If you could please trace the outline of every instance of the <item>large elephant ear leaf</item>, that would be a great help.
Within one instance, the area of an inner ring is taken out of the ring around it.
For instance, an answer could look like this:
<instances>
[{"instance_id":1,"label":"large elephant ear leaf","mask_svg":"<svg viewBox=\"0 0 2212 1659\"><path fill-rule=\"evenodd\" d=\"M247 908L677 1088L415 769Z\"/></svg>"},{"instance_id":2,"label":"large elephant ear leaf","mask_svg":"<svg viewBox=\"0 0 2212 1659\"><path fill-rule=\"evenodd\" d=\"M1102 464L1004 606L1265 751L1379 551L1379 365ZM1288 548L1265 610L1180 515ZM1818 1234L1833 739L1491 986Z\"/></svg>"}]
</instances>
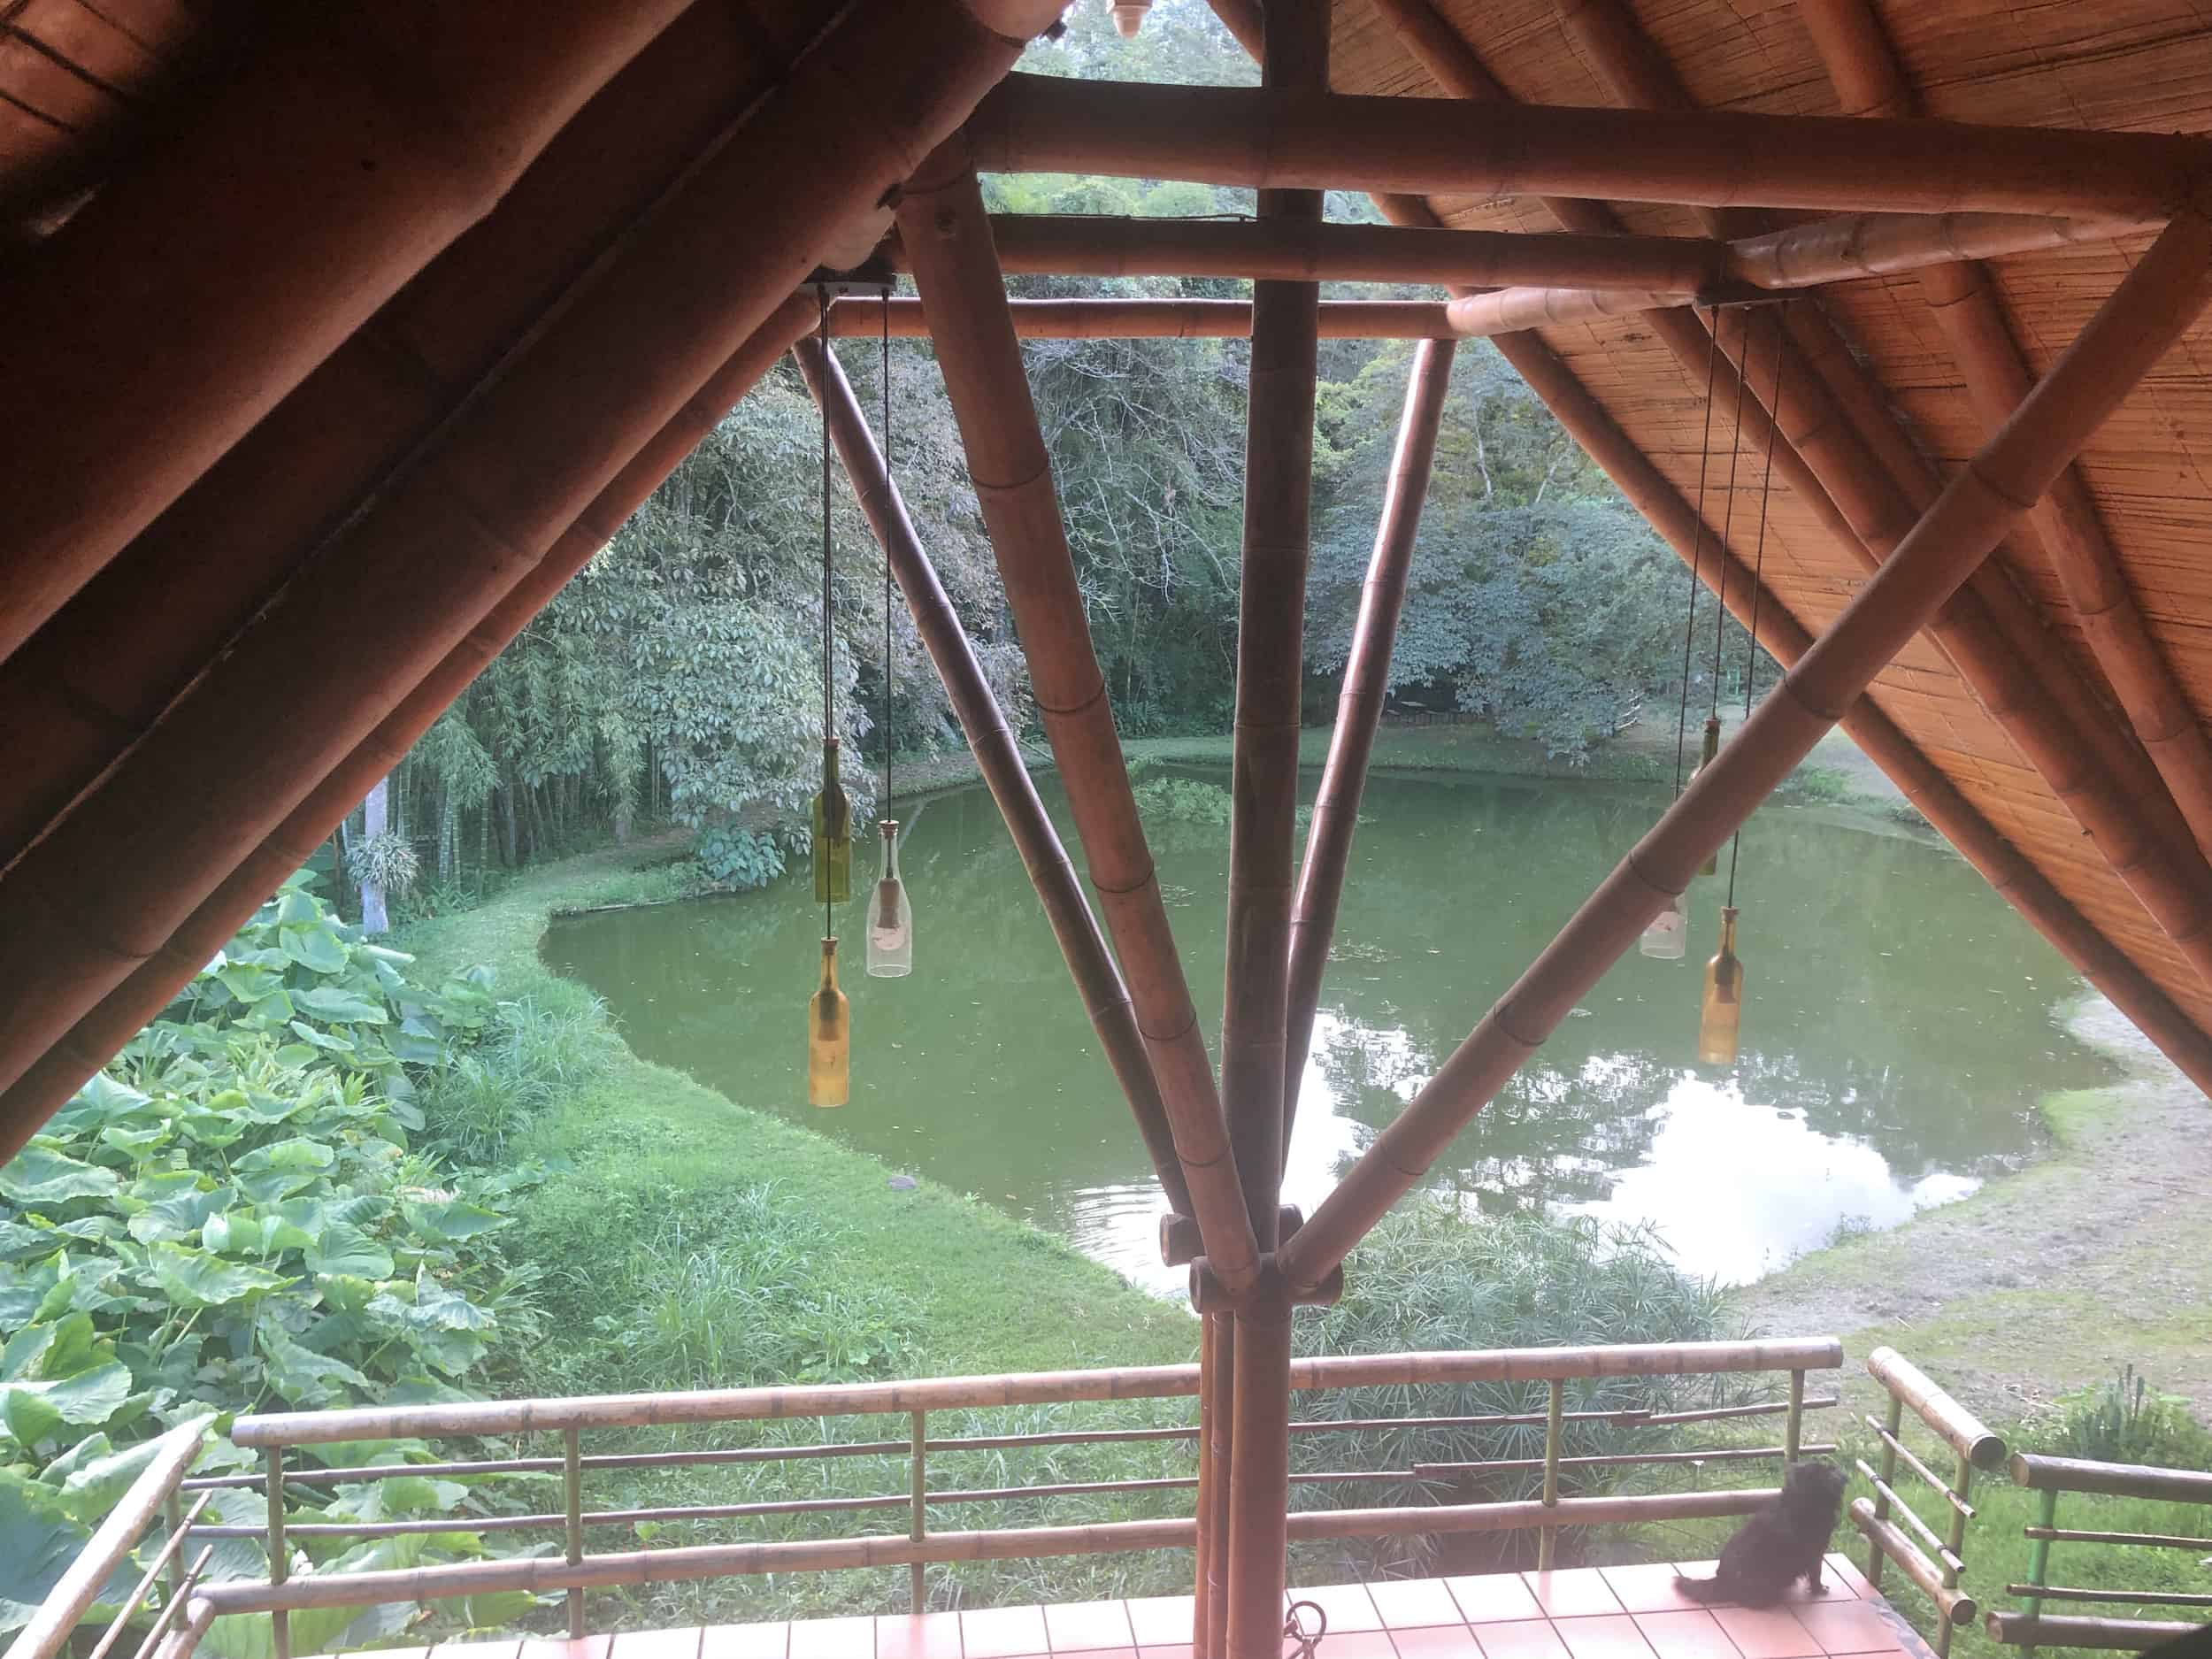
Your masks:
<instances>
[{"instance_id":1,"label":"large elephant ear leaf","mask_svg":"<svg viewBox=\"0 0 2212 1659\"><path fill-rule=\"evenodd\" d=\"M52 1486L0 1468L0 1634L23 1626L91 1538L91 1529L73 1517L61 1493ZM118 1604L131 1590L130 1568L125 1563L102 1594L102 1601Z\"/></svg>"},{"instance_id":2,"label":"large elephant ear leaf","mask_svg":"<svg viewBox=\"0 0 2212 1659\"><path fill-rule=\"evenodd\" d=\"M121 1184L114 1172L71 1157L52 1148L34 1143L0 1169L0 1197L26 1209L83 1198L102 1198L114 1195Z\"/></svg>"}]
</instances>

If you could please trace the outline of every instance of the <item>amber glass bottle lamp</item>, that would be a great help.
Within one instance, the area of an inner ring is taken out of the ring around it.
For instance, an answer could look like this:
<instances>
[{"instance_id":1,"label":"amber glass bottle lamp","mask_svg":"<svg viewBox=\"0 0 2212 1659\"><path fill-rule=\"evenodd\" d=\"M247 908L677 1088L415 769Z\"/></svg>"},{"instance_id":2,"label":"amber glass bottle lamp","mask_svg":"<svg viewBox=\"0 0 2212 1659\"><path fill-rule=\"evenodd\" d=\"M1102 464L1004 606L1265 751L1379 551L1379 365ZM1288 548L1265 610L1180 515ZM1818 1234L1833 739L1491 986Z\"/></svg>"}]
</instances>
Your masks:
<instances>
[{"instance_id":1,"label":"amber glass bottle lamp","mask_svg":"<svg viewBox=\"0 0 2212 1659\"><path fill-rule=\"evenodd\" d=\"M1678 895L1670 898L1644 930L1640 943L1640 953L1647 957L1678 961L1686 956L1688 923L1686 895Z\"/></svg>"},{"instance_id":2,"label":"amber glass bottle lamp","mask_svg":"<svg viewBox=\"0 0 2212 1659\"><path fill-rule=\"evenodd\" d=\"M813 866L817 902L841 903L849 901L851 884L851 816L849 803L839 776L840 740L833 735L823 740L822 785L812 803Z\"/></svg>"},{"instance_id":3,"label":"amber glass bottle lamp","mask_svg":"<svg viewBox=\"0 0 2212 1659\"><path fill-rule=\"evenodd\" d=\"M912 970L913 922L909 897L899 871L899 822L887 818L879 824L882 840L881 872L867 910L866 973L872 978L906 977Z\"/></svg>"},{"instance_id":4,"label":"amber glass bottle lamp","mask_svg":"<svg viewBox=\"0 0 2212 1659\"><path fill-rule=\"evenodd\" d=\"M1743 966L1736 953L1737 909L1731 906L1723 909L1719 949L1706 966L1699 1033L1698 1056L1701 1062L1719 1064L1732 1064L1737 1059L1744 980Z\"/></svg>"},{"instance_id":5,"label":"amber glass bottle lamp","mask_svg":"<svg viewBox=\"0 0 2212 1659\"><path fill-rule=\"evenodd\" d=\"M809 1005L808 1098L810 1106L825 1108L841 1107L848 1103L849 1085L849 1015L848 1000L838 986L836 961L837 939L833 936L823 939L818 987Z\"/></svg>"}]
</instances>

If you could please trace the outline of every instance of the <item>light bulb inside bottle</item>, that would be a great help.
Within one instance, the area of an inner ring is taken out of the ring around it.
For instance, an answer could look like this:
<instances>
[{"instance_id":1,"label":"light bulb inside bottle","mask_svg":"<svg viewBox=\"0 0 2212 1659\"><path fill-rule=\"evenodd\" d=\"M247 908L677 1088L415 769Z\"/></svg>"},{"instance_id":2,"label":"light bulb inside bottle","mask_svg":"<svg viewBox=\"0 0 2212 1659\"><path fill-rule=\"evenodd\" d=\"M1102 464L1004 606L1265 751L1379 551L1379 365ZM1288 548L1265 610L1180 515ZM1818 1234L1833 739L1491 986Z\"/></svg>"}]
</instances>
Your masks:
<instances>
[{"instance_id":1,"label":"light bulb inside bottle","mask_svg":"<svg viewBox=\"0 0 2212 1659\"><path fill-rule=\"evenodd\" d=\"M911 973L913 922L910 901L898 866L898 823L886 818L879 825L884 850L880 877L868 900L866 919L866 973L874 978L901 978Z\"/></svg>"},{"instance_id":2,"label":"light bulb inside bottle","mask_svg":"<svg viewBox=\"0 0 2212 1659\"><path fill-rule=\"evenodd\" d=\"M1686 895L1678 895L1671 898L1643 931L1640 943L1640 953L1647 957L1666 960L1678 960L1686 956L1688 926Z\"/></svg>"}]
</instances>

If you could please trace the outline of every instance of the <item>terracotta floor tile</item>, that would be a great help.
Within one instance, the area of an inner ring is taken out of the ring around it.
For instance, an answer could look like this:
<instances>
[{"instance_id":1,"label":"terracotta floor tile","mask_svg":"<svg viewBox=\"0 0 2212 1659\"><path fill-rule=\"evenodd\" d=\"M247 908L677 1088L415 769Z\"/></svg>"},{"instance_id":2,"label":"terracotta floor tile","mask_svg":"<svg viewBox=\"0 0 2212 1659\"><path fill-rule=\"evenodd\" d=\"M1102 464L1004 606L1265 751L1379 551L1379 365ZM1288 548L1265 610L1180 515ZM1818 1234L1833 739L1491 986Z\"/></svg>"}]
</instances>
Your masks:
<instances>
[{"instance_id":1,"label":"terracotta floor tile","mask_svg":"<svg viewBox=\"0 0 2212 1659\"><path fill-rule=\"evenodd\" d=\"M1194 1646L1189 1642L1179 1644L1141 1646L1138 1650L1139 1659L1194 1659Z\"/></svg>"},{"instance_id":2,"label":"terracotta floor tile","mask_svg":"<svg viewBox=\"0 0 2212 1659\"><path fill-rule=\"evenodd\" d=\"M1831 1578L1849 1588L1852 1594L1862 1599L1872 1597L1877 1594L1856 1564L1847 1555L1839 1552L1833 1552L1824 1557L1831 1571Z\"/></svg>"},{"instance_id":3,"label":"terracotta floor tile","mask_svg":"<svg viewBox=\"0 0 2212 1659\"><path fill-rule=\"evenodd\" d=\"M1074 1650L1068 1653L1068 1659L1137 1659L1137 1650L1133 1647L1125 1647L1118 1648L1097 1650Z\"/></svg>"},{"instance_id":4,"label":"terracotta floor tile","mask_svg":"<svg viewBox=\"0 0 2212 1659\"><path fill-rule=\"evenodd\" d=\"M1555 1629L1574 1659L1654 1659L1653 1652L1630 1615L1620 1614L1555 1620Z\"/></svg>"},{"instance_id":5,"label":"terracotta floor tile","mask_svg":"<svg viewBox=\"0 0 2212 1659\"><path fill-rule=\"evenodd\" d=\"M941 1611L920 1615L879 1616L876 1621L876 1659L962 1659L963 1648L959 1613L953 1611Z\"/></svg>"},{"instance_id":6,"label":"terracotta floor tile","mask_svg":"<svg viewBox=\"0 0 2212 1659\"><path fill-rule=\"evenodd\" d=\"M501 1640L464 1643L439 1643L433 1650L439 1659L517 1659L521 1645L521 1638L516 1637Z\"/></svg>"},{"instance_id":7,"label":"terracotta floor tile","mask_svg":"<svg viewBox=\"0 0 2212 1659\"><path fill-rule=\"evenodd\" d=\"M1674 1563L1675 1570L1684 1576L1699 1579L1710 1579L1716 1576L1717 1561L1707 1560ZM1709 1607L1735 1604L1725 1601L1701 1603Z\"/></svg>"},{"instance_id":8,"label":"terracotta floor tile","mask_svg":"<svg viewBox=\"0 0 2212 1659\"><path fill-rule=\"evenodd\" d=\"M1480 1652L1473 1632L1464 1624L1455 1623L1393 1630L1390 1634L1399 1659L1480 1659Z\"/></svg>"},{"instance_id":9,"label":"terracotta floor tile","mask_svg":"<svg viewBox=\"0 0 2212 1659\"><path fill-rule=\"evenodd\" d=\"M701 1659L787 1659L789 1625L785 1620L767 1623L704 1627L702 1632Z\"/></svg>"},{"instance_id":10,"label":"terracotta floor tile","mask_svg":"<svg viewBox=\"0 0 2212 1659\"><path fill-rule=\"evenodd\" d=\"M1518 1573L1502 1572L1448 1578L1445 1581L1467 1623L1471 1624L1541 1618L1543 1611Z\"/></svg>"},{"instance_id":11,"label":"terracotta floor tile","mask_svg":"<svg viewBox=\"0 0 2212 1659\"><path fill-rule=\"evenodd\" d=\"M1684 1594L1676 1586L1677 1570L1670 1563L1660 1563L1601 1568L1601 1575L1626 1610L1633 1614L1694 1610L1704 1605Z\"/></svg>"},{"instance_id":12,"label":"terracotta floor tile","mask_svg":"<svg viewBox=\"0 0 2212 1659\"><path fill-rule=\"evenodd\" d=\"M702 1631L695 1627L687 1630L679 1629L618 1632L613 1640L614 1651L623 1659L698 1659L702 1644ZM522 1659L538 1659L533 1652L534 1644L526 1643ZM557 1653L549 1653L545 1659L563 1659ZM567 1644L547 1644L549 1648L563 1647ZM593 1659L607 1659L603 1653Z\"/></svg>"},{"instance_id":13,"label":"terracotta floor tile","mask_svg":"<svg viewBox=\"0 0 2212 1659\"><path fill-rule=\"evenodd\" d=\"M1442 1579L1424 1578L1371 1580L1365 1587L1386 1626L1392 1631L1460 1624L1463 1620L1449 1589Z\"/></svg>"},{"instance_id":14,"label":"terracotta floor tile","mask_svg":"<svg viewBox=\"0 0 2212 1659\"><path fill-rule=\"evenodd\" d=\"M1289 1602L1310 1601L1318 1605L1326 1616L1328 1633L1333 1636L1340 1632L1382 1631L1385 1623L1366 1586L1357 1584L1338 1585L1294 1588L1288 1594Z\"/></svg>"},{"instance_id":15,"label":"terracotta floor tile","mask_svg":"<svg viewBox=\"0 0 2212 1659\"><path fill-rule=\"evenodd\" d=\"M1317 1648L1317 1659L1397 1659L1396 1650L1388 1633L1381 1630L1349 1630L1340 1632L1333 1625Z\"/></svg>"},{"instance_id":16,"label":"terracotta floor tile","mask_svg":"<svg viewBox=\"0 0 2212 1659\"><path fill-rule=\"evenodd\" d=\"M1571 1659L1566 1648L1548 1620L1541 1619L1484 1624L1474 1627L1478 1643L1486 1659Z\"/></svg>"},{"instance_id":17,"label":"terracotta floor tile","mask_svg":"<svg viewBox=\"0 0 2212 1659\"><path fill-rule=\"evenodd\" d=\"M875 1621L872 1617L856 1616L793 1621L789 1627L788 1659L874 1659Z\"/></svg>"},{"instance_id":18,"label":"terracotta floor tile","mask_svg":"<svg viewBox=\"0 0 2212 1659\"><path fill-rule=\"evenodd\" d=\"M1637 1626L1659 1659L1738 1659L1735 1647L1711 1613L1700 1609L1689 1611L1640 1613L1635 1616Z\"/></svg>"},{"instance_id":19,"label":"terracotta floor tile","mask_svg":"<svg viewBox=\"0 0 2212 1659\"><path fill-rule=\"evenodd\" d=\"M1716 1608L1715 1617L1745 1659L1812 1659L1823 1652L1819 1644L1789 1611L1780 1609Z\"/></svg>"},{"instance_id":20,"label":"terracotta floor tile","mask_svg":"<svg viewBox=\"0 0 2212 1659\"><path fill-rule=\"evenodd\" d=\"M1125 1605L1139 1647L1191 1647L1194 1597L1187 1595L1129 1599Z\"/></svg>"},{"instance_id":21,"label":"terracotta floor tile","mask_svg":"<svg viewBox=\"0 0 2212 1659\"><path fill-rule=\"evenodd\" d=\"M1790 1615L1809 1632L1825 1653L1832 1655L1870 1653L1900 1647L1900 1633L1874 1603L1855 1599L1791 1606Z\"/></svg>"},{"instance_id":22,"label":"terracotta floor tile","mask_svg":"<svg viewBox=\"0 0 2212 1659\"><path fill-rule=\"evenodd\" d=\"M1115 1600L1062 1604L1048 1604L1043 1610L1051 1651L1087 1651L1133 1647L1136 1640L1125 1602Z\"/></svg>"},{"instance_id":23,"label":"terracotta floor tile","mask_svg":"<svg viewBox=\"0 0 2212 1659\"><path fill-rule=\"evenodd\" d=\"M1048 1640L1041 1608L1032 1606L970 1609L960 1613L965 1659L1012 1659L1018 1655L1041 1655L1048 1651ZM795 1647L791 1659L804 1659Z\"/></svg>"},{"instance_id":24,"label":"terracotta floor tile","mask_svg":"<svg viewBox=\"0 0 2212 1659\"><path fill-rule=\"evenodd\" d=\"M1548 1617L1554 1619L1619 1613L1624 1610L1597 1570L1586 1568L1547 1572L1524 1572L1523 1578Z\"/></svg>"}]
</instances>

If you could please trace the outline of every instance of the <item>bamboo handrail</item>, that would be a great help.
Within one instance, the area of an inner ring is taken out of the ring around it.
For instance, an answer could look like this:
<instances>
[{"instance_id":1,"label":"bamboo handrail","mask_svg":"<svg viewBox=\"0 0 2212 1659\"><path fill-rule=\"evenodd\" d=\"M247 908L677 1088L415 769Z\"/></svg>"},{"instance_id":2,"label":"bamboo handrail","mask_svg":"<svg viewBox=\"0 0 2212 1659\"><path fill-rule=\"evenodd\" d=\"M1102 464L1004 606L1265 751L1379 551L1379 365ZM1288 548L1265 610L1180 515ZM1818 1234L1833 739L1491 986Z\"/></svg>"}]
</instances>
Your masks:
<instances>
[{"instance_id":1,"label":"bamboo handrail","mask_svg":"<svg viewBox=\"0 0 2212 1659\"><path fill-rule=\"evenodd\" d=\"M2083 626L2085 637L2200 845L2212 849L2212 749L2167 657L2151 635L2078 466L2070 467L2031 512L2030 520ZM2027 391L2032 377L2003 316L1987 268L1973 261L1921 273L1921 295L1951 348L1969 396L1986 432L2001 426ZM1800 12L1847 115L1918 114L1918 102L1894 57L1882 26L1863 0L1801 0Z\"/></svg>"},{"instance_id":2,"label":"bamboo handrail","mask_svg":"<svg viewBox=\"0 0 2212 1659\"><path fill-rule=\"evenodd\" d=\"M1985 1617L1985 1629L1993 1640L2009 1646L2098 1648L2144 1652L2164 1641L2199 1632L2202 1626L2185 1621L2124 1620L2087 1616L2034 1616L1993 1609Z\"/></svg>"},{"instance_id":3,"label":"bamboo handrail","mask_svg":"<svg viewBox=\"0 0 2212 1659\"><path fill-rule=\"evenodd\" d=\"M1125 972L1202 1234L1224 1282L1239 1288L1257 1274L1257 1256L1209 1061L1137 810L1084 611L1051 474L974 175L958 142L944 146L909 178L897 211L900 232L924 304L932 306L937 354L1032 677L1039 708L1062 773L1099 904Z\"/></svg>"},{"instance_id":4,"label":"bamboo handrail","mask_svg":"<svg viewBox=\"0 0 2212 1659\"><path fill-rule=\"evenodd\" d=\"M1479 196L1551 195L1721 206L1757 205L1843 212L1978 211L2130 220L2163 219L2185 203L2212 158L2212 142L2164 134L1722 111L1648 111L1526 105L1509 110L1431 99L1346 95L1283 96L1263 89L1148 85L1013 74L979 106L967 129L979 171L1093 173L1257 188L1336 188Z\"/></svg>"},{"instance_id":5,"label":"bamboo handrail","mask_svg":"<svg viewBox=\"0 0 2212 1659\"><path fill-rule=\"evenodd\" d=\"M2178 1502L2212 1503L2212 1472L2019 1453L2010 1458L2009 1472L2014 1484L2034 1490L2070 1491Z\"/></svg>"},{"instance_id":6,"label":"bamboo handrail","mask_svg":"<svg viewBox=\"0 0 2212 1659\"><path fill-rule=\"evenodd\" d=\"M810 390L824 411L849 482L906 600L923 641L1047 917L1101 1046L1134 1116L1155 1170L1173 1210L1187 1213L1192 1205L1167 1115L1130 995L979 663L906 512L902 499L836 358L815 340L801 340L793 350Z\"/></svg>"},{"instance_id":7,"label":"bamboo handrail","mask_svg":"<svg viewBox=\"0 0 2212 1659\"><path fill-rule=\"evenodd\" d=\"M2212 1538L2172 1534L2137 1533L2091 1531L2028 1525L2022 1529L2023 1536L2031 1540L2129 1545L2212 1552Z\"/></svg>"},{"instance_id":8,"label":"bamboo handrail","mask_svg":"<svg viewBox=\"0 0 2212 1659\"><path fill-rule=\"evenodd\" d=\"M1248 301L1179 298L1096 298L1093 299L1010 299L1007 306L1018 336L1024 339L1164 338L1245 338L1250 332L1251 308ZM1443 303L1417 301L1324 301L1319 307L1317 325L1322 338L1431 340L1452 334ZM867 297L833 301L828 324L833 337L878 338L885 321L882 302ZM897 338L926 338L931 334L922 301L894 297L889 309L890 334Z\"/></svg>"},{"instance_id":9,"label":"bamboo handrail","mask_svg":"<svg viewBox=\"0 0 2212 1659\"><path fill-rule=\"evenodd\" d=\"M301 866L378 779L387 773L455 698L588 560L757 379L773 365L815 314L810 298L787 300L678 411L579 516L531 572L424 679L371 735L328 772L301 804L199 904L155 954L86 1014L18 1080L0 1093L0 1156L12 1156L38 1126L188 981L255 912L288 872Z\"/></svg>"},{"instance_id":10,"label":"bamboo handrail","mask_svg":"<svg viewBox=\"0 0 2212 1659\"><path fill-rule=\"evenodd\" d=\"M1415 352L1372 551L1344 669L1337 715L1313 808L1290 917L1283 1077L1283 1152L1286 1158L1376 729L1387 692L1389 666L1455 351L1450 342L1426 342Z\"/></svg>"},{"instance_id":11,"label":"bamboo handrail","mask_svg":"<svg viewBox=\"0 0 2212 1659\"><path fill-rule=\"evenodd\" d=\"M1945 1581L1945 1572L1919 1549L1909 1536L1887 1520L1878 1517L1866 1498L1856 1498L1849 1505L1849 1517L1855 1526L1879 1548L1885 1558L1896 1563L1938 1609L1939 1614L1947 1625L1972 1622L1979 1609L1975 1598Z\"/></svg>"},{"instance_id":12,"label":"bamboo handrail","mask_svg":"<svg viewBox=\"0 0 2212 1659\"><path fill-rule=\"evenodd\" d=\"M589 0L552 0L525 40L492 15L420 0L402 0L343 27L293 28L273 35L204 112L104 182L96 211L75 214L9 282L4 307L19 343L0 395L12 462L0 490L0 658L9 653L432 257L489 209L580 105L683 9L682 0L656 0L611 9ZM282 250L282 257L240 258L241 249Z\"/></svg>"},{"instance_id":13,"label":"bamboo handrail","mask_svg":"<svg viewBox=\"0 0 2212 1659\"><path fill-rule=\"evenodd\" d=\"M1389 1205L1422 1179L1430 1163L1538 1046L1669 896L1683 891L1696 869L1849 707L1996 543L2006 529L2212 298L2212 223L2193 209L2177 217L2033 391L2012 422L1985 446L1713 763L1706 768L1360 1160L1280 1254L1294 1286L1318 1286Z\"/></svg>"},{"instance_id":14,"label":"bamboo handrail","mask_svg":"<svg viewBox=\"0 0 2212 1659\"><path fill-rule=\"evenodd\" d=\"M1865 1362L1868 1371L1892 1394L1904 1402L1945 1443L1976 1467L1987 1470L2002 1466L2007 1455L2006 1442L1895 1349L1886 1345L1872 1351Z\"/></svg>"},{"instance_id":15,"label":"bamboo handrail","mask_svg":"<svg viewBox=\"0 0 2212 1659\"><path fill-rule=\"evenodd\" d=\"M1870 1414L1863 1414L1861 1420L1885 1449L1915 1473L1958 1515L1970 1521L1973 1517L1975 1509L1953 1492L1946 1480L1936 1473L1894 1433Z\"/></svg>"}]
</instances>

